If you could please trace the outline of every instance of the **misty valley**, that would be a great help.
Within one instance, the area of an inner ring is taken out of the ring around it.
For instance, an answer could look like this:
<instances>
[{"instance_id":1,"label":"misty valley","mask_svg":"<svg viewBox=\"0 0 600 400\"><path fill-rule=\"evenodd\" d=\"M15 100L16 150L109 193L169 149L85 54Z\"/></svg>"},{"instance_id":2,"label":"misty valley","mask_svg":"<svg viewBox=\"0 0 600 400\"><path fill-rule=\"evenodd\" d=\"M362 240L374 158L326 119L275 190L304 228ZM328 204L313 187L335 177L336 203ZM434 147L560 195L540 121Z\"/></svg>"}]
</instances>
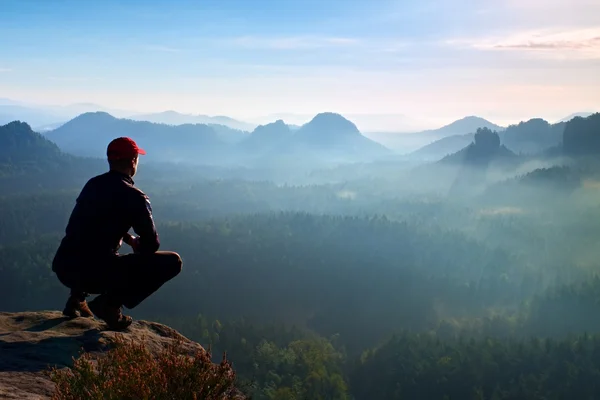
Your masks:
<instances>
[{"instance_id":1,"label":"misty valley","mask_svg":"<svg viewBox=\"0 0 600 400\"><path fill-rule=\"evenodd\" d=\"M120 119L105 112L87 112L43 130L28 120L6 120L0 128L0 311L61 310L69 293L51 270L51 263L80 190L89 178L107 171L106 146L114 137L131 136L149 154L142 156L135 182L150 198L162 248L178 252L183 257L183 272L132 311L131 316L165 323L219 355L226 351L236 371L240 389L256 399L596 399L600 394L600 113L578 116L553 123L537 118L504 127L476 117L468 117L436 130L402 134L361 132L353 122L338 113L320 113L303 125L286 124L282 119L258 127L223 117L216 120L183 120L172 112Z\"/></svg>"}]
</instances>

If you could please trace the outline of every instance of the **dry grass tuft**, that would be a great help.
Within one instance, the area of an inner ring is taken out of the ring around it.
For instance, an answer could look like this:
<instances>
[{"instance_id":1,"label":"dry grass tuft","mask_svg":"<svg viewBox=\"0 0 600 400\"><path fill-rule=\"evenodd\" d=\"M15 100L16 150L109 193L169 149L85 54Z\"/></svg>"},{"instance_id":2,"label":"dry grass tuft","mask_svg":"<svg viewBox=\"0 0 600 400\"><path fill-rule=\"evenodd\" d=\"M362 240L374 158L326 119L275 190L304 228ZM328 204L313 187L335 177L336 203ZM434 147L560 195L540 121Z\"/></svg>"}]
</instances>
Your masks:
<instances>
[{"instance_id":1,"label":"dry grass tuft","mask_svg":"<svg viewBox=\"0 0 600 400\"><path fill-rule=\"evenodd\" d=\"M74 400L84 399L88 400L154 399L158 400L169 399L202 399L211 400L232 398L235 388L235 373L224 355L220 364L212 364L210 352L200 351L192 355L183 350L182 342L176 342L155 356L143 345L117 337L113 343L114 347L99 358L86 353L75 359L73 367L60 370L53 368L49 373L56 387L52 400Z\"/></svg>"}]
</instances>

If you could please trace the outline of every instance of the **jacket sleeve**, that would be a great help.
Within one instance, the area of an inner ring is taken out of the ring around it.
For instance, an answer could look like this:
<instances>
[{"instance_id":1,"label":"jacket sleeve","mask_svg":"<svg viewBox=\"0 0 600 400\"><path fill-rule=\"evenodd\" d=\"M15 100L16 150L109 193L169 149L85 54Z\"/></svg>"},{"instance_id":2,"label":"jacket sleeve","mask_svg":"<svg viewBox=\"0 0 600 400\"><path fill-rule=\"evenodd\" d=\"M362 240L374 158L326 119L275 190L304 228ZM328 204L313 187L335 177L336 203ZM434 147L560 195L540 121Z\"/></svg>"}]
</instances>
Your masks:
<instances>
[{"instance_id":1,"label":"jacket sleeve","mask_svg":"<svg viewBox=\"0 0 600 400\"><path fill-rule=\"evenodd\" d=\"M135 232L140 238L140 245L139 252L143 254L154 253L159 249L160 245L158 234L156 230L152 214L152 208L148 196L140 192L133 196L132 212L133 216L132 223L132 227Z\"/></svg>"}]
</instances>

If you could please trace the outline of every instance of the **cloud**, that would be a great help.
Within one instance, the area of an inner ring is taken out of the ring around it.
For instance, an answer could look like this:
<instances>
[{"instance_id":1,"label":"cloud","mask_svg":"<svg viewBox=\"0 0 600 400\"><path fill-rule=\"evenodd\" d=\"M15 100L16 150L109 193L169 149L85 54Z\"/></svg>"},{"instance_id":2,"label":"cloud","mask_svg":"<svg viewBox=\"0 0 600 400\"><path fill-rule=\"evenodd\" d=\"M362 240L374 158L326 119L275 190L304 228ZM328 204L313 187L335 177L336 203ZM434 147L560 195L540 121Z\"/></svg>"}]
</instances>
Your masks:
<instances>
[{"instance_id":1,"label":"cloud","mask_svg":"<svg viewBox=\"0 0 600 400\"><path fill-rule=\"evenodd\" d=\"M596 37L582 42L565 41L551 42L542 42L528 41L527 43L501 44L496 45L495 48L502 49L521 49L544 50L550 50L554 49L559 50L568 50L591 49L600 48L600 37Z\"/></svg>"},{"instance_id":2,"label":"cloud","mask_svg":"<svg viewBox=\"0 0 600 400\"><path fill-rule=\"evenodd\" d=\"M351 47L361 43L359 39L344 37L327 37L305 36L295 36L289 37L271 38L251 36L244 36L231 39L226 41L231 45L250 49L294 50L307 49L313 49L339 47Z\"/></svg>"},{"instance_id":3,"label":"cloud","mask_svg":"<svg viewBox=\"0 0 600 400\"><path fill-rule=\"evenodd\" d=\"M454 39L443 41L446 45L469 48L486 51L516 51L527 52L552 58L567 58L595 60L600 58L600 27L583 29L563 30L523 31L501 37L475 38L471 39Z\"/></svg>"},{"instance_id":4,"label":"cloud","mask_svg":"<svg viewBox=\"0 0 600 400\"><path fill-rule=\"evenodd\" d=\"M0 73L5 73L12 72L13 70L9 68L0 68Z\"/></svg>"}]
</instances>

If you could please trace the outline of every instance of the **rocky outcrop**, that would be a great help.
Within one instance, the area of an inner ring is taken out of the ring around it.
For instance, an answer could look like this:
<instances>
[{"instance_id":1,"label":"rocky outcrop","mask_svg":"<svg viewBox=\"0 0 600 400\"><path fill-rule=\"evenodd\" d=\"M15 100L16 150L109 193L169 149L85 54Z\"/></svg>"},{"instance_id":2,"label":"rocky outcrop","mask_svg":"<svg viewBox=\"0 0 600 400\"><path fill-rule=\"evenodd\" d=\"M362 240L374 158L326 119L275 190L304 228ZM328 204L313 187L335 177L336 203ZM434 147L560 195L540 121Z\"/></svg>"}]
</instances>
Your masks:
<instances>
[{"instance_id":1,"label":"rocky outcrop","mask_svg":"<svg viewBox=\"0 0 600 400\"><path fill-rule=\"evenodd\" d=\"M67 319L59 311L44 311L40 312L7 313L0 311L0 399L45 399L51 397L55 385L45 373L52 365L58 368L71 366L73 357L77 358L82 351L100 354L110 348L110 341L117 335L121 335L127 340L133 340L137 343L143 343L153 353L157 353L176 340L182 340L185 350L192 352L205 350L200 345L184 337L173 329L161 324L144 321L135 321L126 331L120 332L108 331L104 322L86 318Z\"/></svg>"}]
</instances>

